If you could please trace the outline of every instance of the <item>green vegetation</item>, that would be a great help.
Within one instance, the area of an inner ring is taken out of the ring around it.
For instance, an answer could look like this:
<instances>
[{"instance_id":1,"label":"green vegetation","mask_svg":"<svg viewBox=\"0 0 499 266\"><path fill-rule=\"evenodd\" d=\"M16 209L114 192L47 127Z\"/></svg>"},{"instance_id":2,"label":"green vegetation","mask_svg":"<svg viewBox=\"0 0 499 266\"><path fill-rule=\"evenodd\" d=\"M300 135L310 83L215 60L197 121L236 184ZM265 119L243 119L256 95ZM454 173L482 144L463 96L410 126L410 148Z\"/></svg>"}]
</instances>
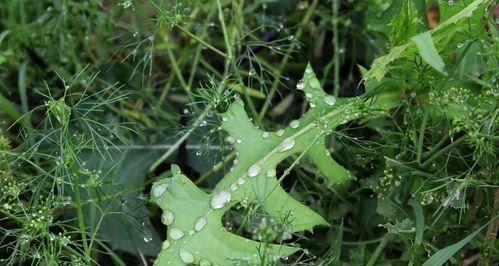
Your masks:
<instances>
[{"instance_id":1,"label":"green vegetation","mask_svg":"<svg viewBox=\"0 0 499 266\"><path fill-rule=\"evenodd\" d=\"M0 4L0 265L315 265L496 265L499 261L497 242L499 203L499 172L497 167L499 72L498 6L491 0L410 0L286 1L270 0L138 1L7 0Z\"/></svg>"}]
</instances>

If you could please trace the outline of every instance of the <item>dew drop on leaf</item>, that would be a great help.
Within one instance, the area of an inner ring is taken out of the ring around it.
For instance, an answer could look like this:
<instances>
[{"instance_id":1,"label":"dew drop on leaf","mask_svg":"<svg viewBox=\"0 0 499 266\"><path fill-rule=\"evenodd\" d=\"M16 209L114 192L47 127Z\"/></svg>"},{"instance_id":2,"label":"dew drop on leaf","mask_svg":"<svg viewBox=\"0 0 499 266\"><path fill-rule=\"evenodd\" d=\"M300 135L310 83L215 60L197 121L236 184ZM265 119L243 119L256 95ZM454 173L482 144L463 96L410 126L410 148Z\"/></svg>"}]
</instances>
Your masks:
<instances>
[{"instance_id":1,"label":"dew drop on leaf","mask_svg":"<svg viewBox=\"0 0 499 266\"><path fill-rule=\"evenodd\" d=\"M297 83L296 88L299 90L304 90L305 84L304 83L300 81L300 82Z\"/></svg>"},{"instance_id":2,"label":"dew drop on leaf","mask_svg":"<svg viewBox=\"0 0 499 266\"><path fill-rule=\"evenodd\" d=\"M199 265L202 266L210 266L213 264L208 260L203 258L203 259L200 260Z\"/></svg>"},{"instance_id":3,"label":"dew drop on leaf","mask_svg":"<svg viewBox=\"0 0 499 266\"><path fill-rule=\"evenodd\" d=\"M211 207L214 209L219 209L224 207L229 203L231 198L231 194L229 192L225 191L221 191L213 196L211 202Z\"/></svg>"},{"instance_id":4,"label":"dew drop on leaf","mask_svg":"<svg viewBox=\"0 0 499 266\"><path fill-rule=\"evenodd\" d=\"M168 184L160 184L155 187L153 191L153 195L157 198L161 197L164 193L166 190L168 186Z\"/></svg>"},{"instance_id":5,"label":"dew drop on leaf","mask_svg":"<svg viewBox=\"0 0 499 266\"><path fill-rule=\"evenodd\" d=\"M278 150L281 152L287 151L293 148L295 144L295 140L291 138L287 138L280 144Z\"/></svg>"},{"instance_id":6,"label":"dew drop on leaf","mask_svg":"<svg viewBox=\"0 0 499 266\"><path fill-rule=\"evenodd\" d=\"M268 138L270 134L268 133L270 132L263 132L262 134L262 138L266 139L267 138Z\"/></svg>"},{"instance_id":7,"label":"dew drop on leaf","mask_svg":"<svg viewBox=\"0 0 499 266\"><path fill-rule=\"evenodd\" d=\"M254 177L258 175L261 171L261 167L258 165L252 165L248 170L248 176L250 177Z\"/></svg>"},{"instance_id":8,"label":"dew drop on leaf","mask_svg":"<svg viewBox=\"0 0 499 266\"><path fill-rule=\"evenodd\" d=\"M183 262L186 263L193 263L194 261L194 256L189 252L183 249L180 249L179 252L180 257Z\"/></svg>"},{"instance_id":9,"label":"dew drop on leaf","mask_svg":"<svg viewBox=\"0 0 499 266\"><path fill-rule=\"evenodd\" d=\"M276 175L276 170L274 169L270 169L266 174L267 177L275 177Z\"/></svg>"},{"instance_id":10,"label":"dew drop on leaf","mask_svg":"<svg viewBox=\"0 0 499 266\"><path fill-rule=\"evenodd\" d=\"M237 184L239 185L243 185L245 182L246 181L242 178L240 178L237 180Z\"/></svg>"},{"instance_id":11,"label":"dew drop on leaf","mask_svg":"<svg viewBox=\"0 0 499 266\"><path fill-rule=\"evenodd\" d=\"M184 232L177 228L171 228L169 234L170 237L175 240L181 239L184 235Z\"/></svg>"},{"instance_id":12,"label":"dew drop on leaf","mask_svg":"<svg viewBox=\"0 0 499 266\"><path fill-rule=\"evenodd\" d=\"M207 219L205 217L201 217L197 219L195 223L194 228L196 231L200 231L201 230L205 227L207 223Z\"/></svg>"},{"instance_id":13,"label":"dew drop on leaf","mask_svg":"<svg viewBox=\"0 0 499 266\"><path fill-rule=\"evenodd\" d=\"M300 124L299 120L292 120L289 125L290 127L294 129L294 128L298 128Z\"/></svg>"},{"instance_id":14,"label":"dew drop on leaf","mask_svg":"<svg viewBox=\"0 0 499 266\"><path fill-rule=\"evenodd\" d=\"M235 139L231 136L228 136L224 139L230 144L234 144L235 143Z\"/></svg>"},{"instance_id":15,"label":"dew drop on leaf","mask_svg":"<svg viewBox=\"0 0 499 266\"><path fill-rule=\"evenodd\" d=\"M284 135L285 131L282 129L281 129L277 131L276 134L277 136L281 136Z\"/></svg>"},{"instance_id":16,"label":"dew drop on leaf","mask_svg":"<svg viewBox=\"0 0 499 266\"><path fill-rule=\"evenodd\" d=\"M166 212L165 210L161 216L161 220L163 224L167 225L171 225L174 221L174 215L172 211L166 210Z\"/></svg>"},{"instance_id":17,"label":"dew drop on leaf","mask_svg":"<svg viewBox=\"0 0 499 266\"><path fill-rule=\"evenodd\" d=\"M237 190L237 185L235 184L231 184L230 186L230 190L233 191Z\"/></svg>"},{"instance_id":18,"label":"dew drop on leaf","mask_svg":"<svg viewBox=\"0 0 499 266\"><path fill-rule=\"evenodd\" d=\"M161 246L163 250L165 250L169 248L171 244L169 240L165 240L162 244L162 246Z\"/></svg>"},{"instance_id":19,"label":"dew drop on leaf","mask_svg":"<svg viewBox=\"0 0 499 266\"><path fill-rule=\"evenodd\" d=\"M334 96L330 95L324 97L324 102L327 104L332 106L333 105L336 103L336 98Z\"/></svg>"}]
</instances>

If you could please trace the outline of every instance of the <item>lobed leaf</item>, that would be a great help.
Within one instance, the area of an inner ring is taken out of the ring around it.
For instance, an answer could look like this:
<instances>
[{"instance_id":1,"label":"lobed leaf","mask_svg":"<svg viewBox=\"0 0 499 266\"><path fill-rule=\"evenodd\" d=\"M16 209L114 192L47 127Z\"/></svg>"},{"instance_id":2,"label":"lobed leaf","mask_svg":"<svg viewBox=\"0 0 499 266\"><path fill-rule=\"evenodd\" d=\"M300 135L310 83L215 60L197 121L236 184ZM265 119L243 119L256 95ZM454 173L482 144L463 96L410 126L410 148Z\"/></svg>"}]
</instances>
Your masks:
<instances>
[{"instance_id":1,"label":"lobed leaf","mask_svg":"<svg viewBox=\"0 0 499 266\"><path fill-rule=\"evenodd\" d=\"M292 121L287 128L272 132L266 132L256 128L245 112L243 102L238 98L222 116L222 127L229 135L226 140L234 146L236 156L233 167L208 195L195 186L176 166L171 167L173 176L154 183L152 189L152 200L163 209L163 223L168 226L168 238L163 244L163 249L156 261L157 265L179 265L193 263L204 265L216 264L223 265L238 263L245 265L272 261L296 252L299 248L281 245L259 243L227 232L222 226L221 221L223 215L233 206L241 202L252 203L260 207L269 215L279 221L287 221L290 225L290 232L312 231L315 226L329 226L328 222L320 215L305 205L292 198L280 185L280 181L276 174L276 167L281 161L294 154L303 155L315 163L329 185L342 184L354 178L348 171L333 160L325 147L325 137L337 126L350 120L383 113L397 102L392 98L380 97L378 101L368 101L364 98L337 99L323 91L310 65L307 65L303 79L298 83L297 88L304 91L311 108L302 118Z\"/></svg>"}]
</instances>

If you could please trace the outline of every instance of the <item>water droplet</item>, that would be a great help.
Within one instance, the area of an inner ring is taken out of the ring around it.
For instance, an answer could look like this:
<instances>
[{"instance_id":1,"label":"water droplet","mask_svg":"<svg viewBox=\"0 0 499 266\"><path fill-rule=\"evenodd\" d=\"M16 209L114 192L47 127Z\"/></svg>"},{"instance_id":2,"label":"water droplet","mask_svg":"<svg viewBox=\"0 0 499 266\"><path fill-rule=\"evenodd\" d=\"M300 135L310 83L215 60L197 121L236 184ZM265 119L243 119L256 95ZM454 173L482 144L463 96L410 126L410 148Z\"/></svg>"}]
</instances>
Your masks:
<instances>
[{"instance_id":1,"label":"water droplet","mask_svg":"<svg viewBox=\"0 0 499 266\"><path fill-rule=\"evenodd\" d=\"M267 138L268 138L270 134L268 133L270 132L263 132L262 134L262 138L266 139Z\"/></svg>"},{"instance_id":2,"label":"water droplet","mask_svg":"<svg viewBox=\"0 0 499 266\"><path fill-rule=\"evenodd\" d=\"M207 223L207 219L205 217L201 217L197 219L195 223L194 228L196 231L200 231L201 230L205 227Z\"/></svg>"},{"instance_id":3,"label":"water droplet","mask_svg":"<svg viewBox=\"0 0 499 266\"><path fill-rule=\"evenodd\" d=\"M276 175L276 170L274 169L270 169L266 174L267 177L275 177Z\"/></svg>"},{"instance_id":4,"label":"water droplet","mask_svg":"<svg viewBox=\"0 0 499 266\"><path fill-rule=\"evenodd\" d=\"M157 198L161 197L164 193L166 190L168 186L168 184L162 184L155 186L153 190L153 195Z\"/></svg>"},{"instance_id":5,"label":"water droplet","mask_svg":"<svg viewBox=\"0 0 499 266\"><path fill-rule=\"evenodd\" d=\"M233 191L237 190L237 184L231 184L229 188L230 188L231 191Z\"/></svg>"},{"instance_id":6,"label":"water droplet","mask_svg":"<svg viewBox=\"0 0 499 266\"><path fill-rule=\"evenodd\" d=\"M171 244L169 240L165 240L162 244L162 249L165 250L169 248Z\"/></svg>"},{"instance_id":7,"label":"water droplet","mask_svg":"<svg viewBox=\"0 0 499 266\"><path fill-rule=\"evenodd\" d=\"M297 90L304 90L305 84L304 83L300 81L301 82L298 82L296 86Z\"/></svg>"},{"instance_id":8,"label":"water droplet","mask_svg":"<svg viewBox=\"0 0 499 266\"><path fill-rule=\"evenodd\" d=\"M224 139L230 144L234 144L235 143L235 139L231 136L228 136Z\"/></svg>"},{"instance_id":9,"label":"water droplet","mask_svg":"<svg viewBox=\"0 0 499 266\"><path fill-rule=\"evenodd\" d=\"M211 266L212 264L210 261L204 258L199 261L199 266Z\"/></svg>"},{"instance_id":10,"label":"water droplet","mask_svg":"<svg viewBox=\"0 0 499 266\"><path fill-rule=\"evenodd\" d=\"M315 108L316 107L316 103L314 102L310 102L310 106L311 108Z\"/></svg>"},{"instance_id":11,"label":"water droplet","mask_svg":"<svg viewBox=\"0 0 499 266\"><path fill-rule=\"evenodd\" d=\"M249 177L253 177L257 176L260 172L261 171L261 167L260 166L255 164L256 165L252 165L248 170L248 175Z\"/></svg>"},{"instance_id":12,"label":"water droplet","mask_svg":"<svg viewBox=\"0 0 499 266\"><path fill-rule=\"evenodd\" d=\"M237 158L233 160L233 164L236 165L240 162L239 161Z\"/></svg>"},{"instance_id":13,"label":"water droplet","mask_svg":"<svg viewBox=\"0 0 499 266\"><path fill-rule=\"evenodd\" d=\"M336 98L334 96L330 95L324 97L324 102L327 104L332 106L333 105L336 103Z\"/></svg>"},{"instance_id":14,"label":"water droplet","mask_svg":"<svg viewBox=\"0 0 499 266\"><path fill-rule=\"evenodd\" d=\"M203 127L207 125L207 121L204 120L200 122L200 127Z\"/></svg>"},{"instance_id":15,"label":"water droplet","mask_svg":"<svg viewBox=\"0 0 499 266\"><path fill-rule=\"evenodd\" d=\"M245 182L244 178L240 178L237 180L237 184L239 185L243 185Z\"/></svg>"},{"instance_id":16,"label":"water droplet","mask_svg":"<svg viewBox=\"0 0 499 266\"><path fill-rule=\"evenodd\" d=\"M251 66L249 72L248 71L249 76L253 76L256 75L256 71L253 66Z\"/></svg>"},{"instance_id":17,"label":"water droplet","mask_svg":"<svg viewBox=\"0 0 499 266\"><path fill-rule=\"evenodd\" d=\"M300 124L299 120L292 120L289 125L290 127L294 129L294 128L298 128Z\"/></svg>"},{"instance_id":18,"label":"water droplet","mask_svg":"<svg viewBox=\"0 0 499 266\"><path fill-rule=\"evenodd\" d=\"M213 196L211 202L211 207L214 209L219 209L224 207L229 203L231 198L231 194L229 192L225 191L222 191L214 195Z\"/></svg>"},{"instance_id":19,"label":"water droplet","mask_svg":"<svg viewBox=\"0 0 499 266\"><path fill-rule=\"evenodd\" d=\"M152 240L152 236L148 235L143 237L144 242L146 242L146 243L151 241Z\"/></svg>"},{"instance_id":20,"label":"water droplet","mask_svg":"<svg viewBox=\"0 0 499 266\"><path fill-rule=\"evenodd\" d=\"M287 138L281 143L278 149L281 153L282 152L289 150L293 148L295 144L295 140L292 138Z\"/></svg>"},{"instance_id":21,"label":"water droplet","mask_svg":"<svg viewBox=\"0 0 499 266\"><path fill-rule=\"evenodd\" d=\"M177 228L171 228L169 232L169 236L173 239L176 240L180 239L184 236L184 232L181 230Z\"/></svg>"},{"instance_id":22,"label":"water droplet","mask_svg":"<svg viewBox=\"0 0 499 266\"><path fill-rule=\"evenodd\" d=\"M186 263L193 263L194 261L194 256L189 252L183 249L180 249L179 252L180 257L183 262Z\"/></svg>"},{"instance_id":23,"label":"water droplet","mask_svg":"<svg viewBox=\"0 0 499 266\"><path fill-rule=\"evenodd\" d=\"M284 135L285 131L282 129L281 129L277 131L276 134L277 136L281 136Z\"/></svg>"},{"instance_id":24,"label":"water droplet","mask_svg":"<svg viewBox=\"0 0 499 266\"><path fill-rule=\"evenodd\" d=\"M309 67L307 67L305 71L305 73L310 74L312 73L312 69Z\"/></svg>"},{"instance_id":25,"label":"water droplet","mask_svg":"<svg viewBox=\"0 0 499 266\"><path fill-rule=\"evenodd\" d=\"M161 218L162 223L166 225L171 225L174 221L174 213L168 210L167 210L162 213Z\"/></svg>"},{"instance_id":26,"label":"water droplet","mask_svg":"<svg viewBox=\"0 0 499 266\"><path fill-rule=\"evenodd\" d=\"M459 48L463 47L464 43L458 43L457 46L457 48Z\"/></svg>"},{"instance_id":27,"label":"water droplet","mask_svg":"<svg viewBox=\"0 0 499 266\"><path fill-rule=\"evenodd\" d=\"M229 120L228 119L227 117L223 117L222 120L223 121L225 122Z\"/></svg>"},{"instance_id":28,"label":"water droplet","mask_svg":"<svg viewBox=\"0 0 499 266\"><path fill-rule=\"evenodd\" d=\"M241 139L237 139L236 141L238 144L242 143L242 140Z\"/></svg>"}]
</instances>

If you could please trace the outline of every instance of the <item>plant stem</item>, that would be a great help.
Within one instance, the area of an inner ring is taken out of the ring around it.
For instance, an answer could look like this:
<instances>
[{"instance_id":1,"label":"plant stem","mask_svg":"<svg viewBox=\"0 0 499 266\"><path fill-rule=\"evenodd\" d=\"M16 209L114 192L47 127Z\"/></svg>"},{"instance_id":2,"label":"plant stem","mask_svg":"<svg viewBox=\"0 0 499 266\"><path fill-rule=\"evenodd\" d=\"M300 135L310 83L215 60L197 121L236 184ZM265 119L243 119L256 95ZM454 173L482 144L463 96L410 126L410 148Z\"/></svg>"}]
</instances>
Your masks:
<instances>
[{"instance_id":1,"label":"plant stem","mask_svg":"<svg viewBox=\"0 0 499 266\"><path fill-rule=\"evenodd\" d=\"M333 62L334 85L333 93L334 92L334 97L338 97L340 88L339 78L340 74L339 70L340 66L339 49L339 45L338 22L339 0L332 0L333 12L332 24L333 28L333 48L334 46Z\"/></svg>"},{"instance_id":2,"label":"plant stem","mask_svg":"<svg viewBox=\"0 0 499 266\"><path fill-rule=\"evenodd\" d=\"M82 239L82 242L85 254L85 259L87 263L91 263L91 252L88 245L87 238L86 229L84 220L83 215L83 211L81 197L79 187L79 180L77 170L75 166L71 164L70 168L73 178L73 189L75 194L75 198L77 210L78 223Z\"/></svg>"},{"instance_id":3,"label":"plant stem","mask_svg":"<svg viewBox=\"0 0 499 266\"><path fill-rule=\"evenodd\" d=\"M385 234L382 238L375 251L369 260L367 264L367 266L373 266L377 260L383 250L392 237L392 235L390 234Z\"/></svg>"},{"instance_id":4,"label":"plant stem","mask_svg":"<svg viewBox=\"0 0 499 266\"><path fill-rule=\"evenodd\" d=\"M285 54L275 74L275 78L272 84L270 91L264 104L260 112L260 118L264 117L269 107L271 101L276 92L282 74L287 64L292 52L295 50L296 44L298 42L292 42ZM311 4L304 17L294 36L294 39L298 40L303 33L303 29L310 19L318 3L318 0L314 0Z\"/></svg>"}]
</instances>

